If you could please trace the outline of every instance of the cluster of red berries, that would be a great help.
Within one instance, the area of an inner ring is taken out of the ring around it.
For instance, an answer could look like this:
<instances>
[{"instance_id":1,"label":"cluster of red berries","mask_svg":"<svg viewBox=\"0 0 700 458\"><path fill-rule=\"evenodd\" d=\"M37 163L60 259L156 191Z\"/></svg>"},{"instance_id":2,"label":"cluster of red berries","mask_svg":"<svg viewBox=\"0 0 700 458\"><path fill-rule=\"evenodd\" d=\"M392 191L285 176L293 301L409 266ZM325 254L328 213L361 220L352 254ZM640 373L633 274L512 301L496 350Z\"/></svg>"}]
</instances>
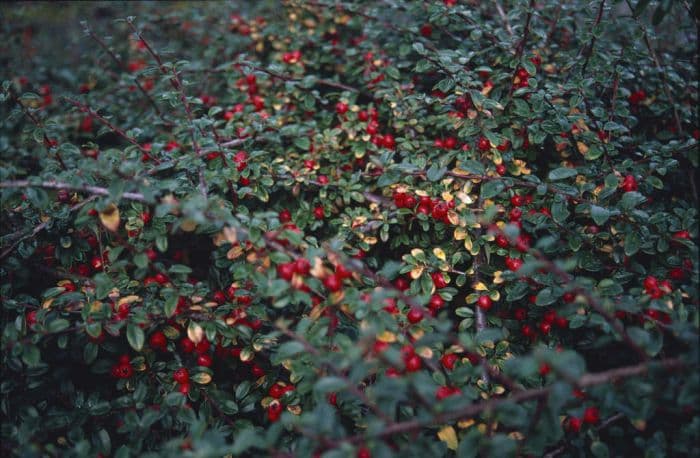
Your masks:
<instances>
[{"instance_id":1,"label":"cluster of red berries","mask_svg":"<svg viewBox=\"0 0 700 458\"><path fill-rule=\"evenodd\" d=\"M647 96L644 90L642 89L632 92L628 98L629 103L633 105L636 105L643 101L647 98Z\"/></svg>"},{"instance_id":2,"label":"cluster of red berries","mask_svg":"<svg viewBox=\"0 0 700 458\"><path fill-rule=\"evenodd\" d=\"M600 421L600 413L598 408L594 407L589 407L584 410L584 414L581 418L575 417L568 417L565 421L564 425L566 430L570 432L576 433L580 432L581 429L584 424L587 424L592 426L598 424Z\"/></svg>"},{"instance_id":3,"label":"cluster of red berries","mask_svg":"<svg viewBox=\"0 0 700 458\"><path fill-rule=\"evenodd\" d=\"M449 386L440 386L436 391L435 396L437 400L442 400L448 397L462 394L461 390L457 387Z\"/></svg>"},{"instance_id":4,"label":"cluster of red berries","mask_svg":"<svg viewBox=\"0 0 700 458\"><path fill-rule=\"evenodd\" d=\"M645 293L653 299L659 299L668 294L672 291L673 287L669 280L664 280L660 281L655 277L650 275L645 278L643 284L644 290L645 288Z\"/></svg>"},{"instance_id":5,"label":"cluster of red berries","mask_svg":"<svg viewBox=\"0 0 700 458\"><path fill-rule=\"evenodd\" d=\"M277 422L283 410L283 405L280 400L285 394L294 390L295 389L293 385L286 385L281 382L277 382L270 387L267 394L274 399L267 407L267 417L270 422Z\"/></svg>"},{"instance_id":6,"label":"cluster of red berries","mask_svg":"<svg viewBox=\"0 0 700 458\"><path fill-rule=\"evenodd\" d=\"M513 90L521 88L529 87L528 79L530 76L529 72L521 67L516 70L514 79L513 84Z\"/></svg>"},{"instance_id":7,"label":"cluster of red berries","mask_svg":"<svg viewBox=\"0 0 700 458\"><path fill-rule=\"evenodd\" d=\"M440 221L446 224L451 224L449 218L449 211L457 205L453 199L448 202L435 198L431 198L428 196L421 196L419 200L409 193L403 192L394 192L393 197L395 205L399 208L415 209L416 213L429 215L437 221Z\"/></svg>"},{"instance_id":8,"label":"cluster of red berries","mask_svg":"<svg viewBox=\"0 0 700 458\"><path fill-rule=\"evenodd\" d=\"M133 367L132 367L129 355L121 355L118 360L117 364L113 365L111 369L111 375L115 378L121 379L125 379L130 378L133 374Z\"/></svg>"},{"instance_id":9,"label":"cluster of red berries","mask_svg":"<svg viewBox=\"0 0 700 458\"><path fill-rule=\"evenodd\" d=\"M433 144L436 148L447 149L454 149L458 147L458 140L454 137L449 136L447 137L435 139Z\"/></svg>"}]
</instances>

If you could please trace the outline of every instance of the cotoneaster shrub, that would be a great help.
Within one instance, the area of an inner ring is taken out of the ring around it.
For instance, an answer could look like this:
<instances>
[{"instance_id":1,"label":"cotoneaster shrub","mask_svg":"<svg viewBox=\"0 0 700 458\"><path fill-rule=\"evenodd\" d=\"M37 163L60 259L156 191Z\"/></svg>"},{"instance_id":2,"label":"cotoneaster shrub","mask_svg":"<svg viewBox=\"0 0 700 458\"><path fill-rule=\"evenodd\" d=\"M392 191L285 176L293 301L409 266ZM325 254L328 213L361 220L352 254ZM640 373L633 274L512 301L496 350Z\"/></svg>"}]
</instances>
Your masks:
<instances>
[{"instance_id":1,"label":"cotoneaster shrub","mask_svg":"<svg viewBox=\"0 0 700 458\"><path fill-rule=\"evenodd\" d=\"M428 1L100 4L80 17L101 19L64 27L85 32L60 45L55 27L44 29L36 6L5 6L0 137L2 208L2 450L6 456L321 456L325 457L532 456L697 456L698 384L697 116L695 9L688 2Z\"/></svg>"}]
</instances>

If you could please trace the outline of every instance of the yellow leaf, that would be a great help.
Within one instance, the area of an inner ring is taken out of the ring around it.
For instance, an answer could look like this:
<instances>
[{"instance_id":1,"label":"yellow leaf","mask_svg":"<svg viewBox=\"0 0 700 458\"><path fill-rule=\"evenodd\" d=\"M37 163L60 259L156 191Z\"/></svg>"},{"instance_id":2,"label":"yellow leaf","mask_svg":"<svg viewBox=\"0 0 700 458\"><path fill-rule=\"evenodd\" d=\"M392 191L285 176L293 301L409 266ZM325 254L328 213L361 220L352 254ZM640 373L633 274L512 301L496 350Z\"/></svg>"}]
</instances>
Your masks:
<instances>
[{"instance_id":1,"label":"yellow leaf","mask_svg":"<svg viewBox=\"0 0 700 458\"><path fill-rule=\"evenodd\" d=\"M475 424L475 420L471 419L467 419L469 420L465 420L458 422L458 427L462 429L465 429L470 427L474 425Z\"/></svg>"},{"instance_id":2,"label":"yellow leaf","mask_svg":"<svg viewBox=\"0 0 700 458\"><path fill-rule=\"evenodd\" d=\"M388 331L383 332L377 336L377 340L383 342L388 343L392 343L396 341L397 339L395 334Z\"/></svg>"},{"instance_id":3,"label":"yellow leaf","mask_svg":"<svg viewBox=\"0 0 700 458\"><path fill-rule=\"evenodd\" d=\"M433 254L439 259L443 261L447 260L446 259L446 255L444 251L441 248L437 247L433 249Z\"/></svg>"},{"instance_id":4,"label":"yellow leaf","mask_svg":"<svg viewBox=\"0 0 700 458\"><path fill-rule=\"evenodd\" d=\"M424 270L424 266L418 266L411 270L410 274L411 278L415 280L416 279L420 277Z\"/></svg>"},{"instance_id":5,"label":"yellow leaf","mask_svg":"<svg viewBox=\"0 0 700 458\"><path fill-rule=\"evenodd\" d=\"M467 237L467 233L466 229L461 227L457 227L454 232L454 236L453 236L455 240L463 240Z\"/></svg>"},{"instance_id":6,"label":"yellow leaf","mask_svg":"<svg viewBox=\"0 0 700 458\"><path fill-rule=\"evenodd\" d=\"M502 277L502 271L495 271L494 273L493 284L500 284L504 282L504 280Z\"/></svg>"},{"instance_id":7,"label":"yellow leaf","mask_svg":"<svg viewBox=\"0 0 700 458\"><path fill-rule=\"evenodd\" d=\"M295 415L299 415L302 413L302 409L301 406L297 405L291 406L293 405L289 405L288 407L287 405L287 410L291 413Z\"/></svg>"},{"instance_id":8,"label":"yellow leaf","mask_svg":"<svg viewBox=\"0 0 700 458\"><path fill-rule=\"evenodd\" d=\"M471 252L473 248L473 244L471 239L468 237L467 236L464 240L464 245L466 249L470 252Z\"/></svg>"},{"instance_id":9,"label":"yellow leaf","mask_svg":"<svg viewBox=\"0 0 700 458\"><path fill-rule=\"evenodd\" d=\"M182 230L185 232L192 232L196 229L197 225L193 220L187 219L181 223L180 228Z\"/></svg>"},{"instance_id":10,"label":"yellow leaf","mask_svg":"<svg viewBox=\"0 0 700 458\"><path fill-rule=\"evenodd\" d=\"M476 291L487 291L488 289L486 285L482 282L479 282L473 286Z\"/></svg>"},{"instance_id":11,"label":"yellow leaf","mask_svg":"<svg viewBox=\"0 0 700 458\"><path fill-rule=\"evenodd\" d=\"M254 356L254 352L250 349L248 348L244 348L241 352L239 358L240 356L240 360L244 362L252 360Z\"/></svg>"},{"instance_id":12,"label":"yellow leaf","mask_svg":"<svg viewBox=\"0 0 700 458\"><path fill-rule=\"evenodd\" d=\"M232 260L233 260L239 257L243 254L243 249L240 245L236 245L229 250L226 255L227 259Z\"/></svg>"},{"instance_id":13,"label":"yellow leaf","mask_svg":"<svg viewBox=\"0 0 700 458\"><path fill-rule=\"evenodd\" d=\"M99 213L99 217L101 222L105 228L112 232L116 232L118 230L120 222L120 216L118 207L114 204L110 204L104 211Z\"/></svg>"},{"instance_id":14,"label":"yellow leaf","mask_svg":"<svg viewBox=\"0 0 700 458\"><path fill-rule=\"evenodd\" d=\"M191 379L195 382L199 384L203 384L204 385L210 383L212 379L211 375L205 372L201 372L191 376Z\"/></svg>"},{"instance_id":15,"label":"yellow leaf","mask_svg":"<svg viewBox=\"0 0 700 458\"><path fill-rule=\"evenodd\" d=\"M130 304L134 302L138 302L142 300L142 298L138 296L134 295L130 295L119 299L118 303L117 301L117 306L119 307L124 304Z\"/></svg>"},{"instance_id":16,"label":"yellow leaf","mask_svg":"<svg viewBox=\"0 0 700 458\"><path fill-rule=\"evenodd\" d=\"M458 446L458 441L455 429L451 426L445 426L438 432L438 436L440 440L446 443L448 448L452 450L456 450Z\"/></svg>"},{"instance_id":17,"label":"yellow leaf","mask_svg":"<svg viewBox=\"0 0 700 458\"><path fill-rule=\"evenodd\" d=\"M188 338L196 344L200 343L204 337L204 333L203 328L199 325L195 323L191 322L188 328L187 332Z\"/></svg>"},{"instance_id":18,"label":"yellow leaf","mask_svg":"<svg viewBox=\"0 0 700 458\"><path fill-rule=\"evenodd\" d=\"M458 214L454 211L453 210L449 210L448 213L448 220L452 225L456 225L459 224L459 218Z\"/></svg>"},{"instance_id":19,"label":"yellow leaf","mask_svg":"<svg viewBox=\"0 0 700 458\"><path fill-rule=\"evenodd\" d=\"M424 254L424 252L423 250L418 248L415 248L411 250L411 254L413 257L417 257Z\"/></svg>"},{"instance_id":20,"label":"yellow leaf","mask_svg":"<svg viewBox=\"0 0 700 458\"><path fill-rule=\"evenodd\" d=\"M589 149L587 145L580 141L578 141L576 142L577 148L580 154L585 155L588 151Z\"/></svg>"}]
</instances>

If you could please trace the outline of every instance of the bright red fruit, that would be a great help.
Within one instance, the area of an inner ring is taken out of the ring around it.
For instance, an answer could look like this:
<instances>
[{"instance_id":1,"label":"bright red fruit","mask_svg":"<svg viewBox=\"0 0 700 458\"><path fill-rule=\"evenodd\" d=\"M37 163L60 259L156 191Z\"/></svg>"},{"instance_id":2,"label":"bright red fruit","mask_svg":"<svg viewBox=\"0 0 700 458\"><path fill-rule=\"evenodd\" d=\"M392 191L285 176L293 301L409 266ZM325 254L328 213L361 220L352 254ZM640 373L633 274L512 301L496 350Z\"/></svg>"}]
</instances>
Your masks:
<instances>
[{"instance_id":1,"label":"bright red fruit","mask_svg":"<svg viewBox=\"0 0 700 458\"><path fill-rule=\"evenodd\" d=\"M175 382L182 384L187 383L189 380L189 373L187 369L185 368L178 368L173 374L173 378Z\"/></svg>"},{"instance_id":2,"label":"bright red fruit","mask_svg":"<svg viewBox=\"0 0 700 458\"><path fill-rule=\"evenodd\" d=\"M410 323L415 324L419 322L423 319L424 315L423 311L421 309L415 308L411 308L409 312L407 314L407 319Z\"/></svg>"},{"instance_id":3,"label":"bright red fruit","mask_svg":"<svg viewBox=\"0 0 700 458\"><path fill-rule=\"evenodd\" d=\"M459 359L458 355L453 353L449 353L451 354L446 354L442 356L440 361L441 361L442 366L449 370L453 370L455 365L455 364Z\"/></svg>"},{"instance_id":4,"label":"bright red fruit","mask_svg":"<svg viewBox=\"0 0 700 458\"><path fill-rule=\"evenodd\" d=\"M331 292L335 292L339 291L342 287L342 280L337 274L333 274L325 277L323 281L324 286Z\"/></svg>"},{"instance_id":5,"label":"bright red fruit","mask_svg":"<svg viewBox=\"0 0 700 458\"><path fill-rule=\"evenodd\" d=\"M320 220L321 220L325 217L324 208L323 206L318 206L314 208L313 212L315 219Z\"/></svg>"},{"instance_id":6,"label":"bright red fruit","mask_svg":"<svg viewBox=\"0 0 700 458\"><path fill-rule=\"evenodd\" d=\"M432 272L431 276L434 286L438 289L446 287L448 284L444 277L443 273L441 272Z\"/></svg>"},{"instance_id":7,"label":"bright red fruit","mask_svg":"<svg viewBox=\"0 0 700 458\"><path fill-rule=\"evenodd\" d=\"M591 425L597 424L600 420L600 416L599 409L595 407L589 407L585 409L585 410L582 418L583 422Z\"/></svg>"},{"instance_id":8,"label":"bright red fruit","mask_svg":"<svg viewBox=\"0 0 700 458\"><path fill-rule=\"evenodd\" d=\"M405 368L407 372L415 372L421 369L422 365L422 360L417 354L413 354L404 359Z\"/></svg>"},{"instance_id":9,"label":"bright red fruit","mask_svg":"<svg viewBox=\"0 0 700 458\"><path fill-rule=\"evenodd\" d=\"M203 354L198 356L197 360L197 364L200 366L209 367L213 364L213 361L211 356L207 354Z\"/></svg>"},{"instance_id":10,"label":"bright red fruit","mask_svg":"<svg viewBox=\"0 0 700 458\"><path fill-rule=\"evenodd\" d=\"M478 298L477 303L477 304L482 310L487 311L492 307L492 301L490 297L485 295L483 295Z\"/></svg>"},{"instance_id":11,"label":"bright red fruit","mask_svg":"<svg viewBox=\"0 0 700 458\"><path fill-rule=\"evenodd\" d=\"M283 409L282 405L279 401L275 400L268 406L267 413L268 419L270 422L274 422L278 421Z\"/></svg>"},{"instance_id":12,"label":"bright red fruit","mask_svg":"<svg viewBox=\"0 0 700 458\"><path fill-rule=\"evenodd\" d=\"M342 102L338 102L335 106L336 113L340 115L341 115L345 114L348 110L348 106L347 104Z\"/></svg>"},{"instance_id":13,"label":"bright red fruit","mask_svg":"<svg viewBox=\"0 0 700 458\"><path fill-rule=\"evenodd\" d=\"M279 277L287 281L291 281L296 270L296 262L289 262L287 263L279 264L276 269Z\"/></svg>"},{"instance_id":14,"label":"bright red fruit","mask_svg":"<svg viewBox=\"0 0 700 458\"><path fill-rule=\"evenodd\" d=\"M477 143L477 148L482 151L486 151L490 150L491 146L490 142L487 138L482 136L483 137L480 137Z\"/></svg>"},{"instance_id":15,"label":"bright red fruit","mask_svg":"<svg viewBox=\"0 0 700 458\"><path fill-rule=\"evenodd\" d=\"M154 349L162 351L166 351L167 347L167 339L165 335L162 331L155 331L149 338L149 345Z\"/></svg>"}]
</instances>

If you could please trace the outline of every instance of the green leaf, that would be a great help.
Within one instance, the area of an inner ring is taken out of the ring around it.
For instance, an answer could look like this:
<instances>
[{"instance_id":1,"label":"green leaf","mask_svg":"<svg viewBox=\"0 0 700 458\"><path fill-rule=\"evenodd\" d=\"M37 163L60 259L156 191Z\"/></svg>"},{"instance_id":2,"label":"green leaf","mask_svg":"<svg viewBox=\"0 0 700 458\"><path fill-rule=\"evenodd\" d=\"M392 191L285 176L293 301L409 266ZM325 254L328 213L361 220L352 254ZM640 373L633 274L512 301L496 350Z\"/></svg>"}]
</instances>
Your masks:
<instances>
[{"instance_id":1,"label":"green leaf","mask_svg":"<svg viewBox=\"0 0 700 458\"><path fill-rule=\"evenodd\" d=\"M494 197L503 191L505 187L504 183L495 179L494 181L489 181L481 184L481 199L488 199Z\"/></svg>"},{"instance_id":2,"label":"green leaf","mask_svg":"<svg viewBox=\"0 0 700 458\"><path fill-rule=\"evenodd\" d=\"M66 329L70 326L70 322L67 320L62 318L58 318L50 322L47 328L49 333L57 333L62 331Z\"/></svg>"},{"instance_id":3,"label":"green leaf","mask_svg":"<svg viewBox=\"0 0 700 458\"><path fill-rule=\"evenodd\" d=\"M343 379L338 377L328 376L320 379L314 386L314 390L320 393L336 392L341 390L347 386L347 382Z\"/></svg>"},{"instance_id":4,"label":"green leaf","mask_svg":"<svg viewBox=\"0 0 700 458\"><path fill-rule=\"evenodd\" d=\"M577 170L574 168L561 167L553 170L548 174L549 179L553 181L560 180L572 177L578 174Z\"/></svg>"},{"instance_id":5,"label":"green leaf","mask_svg":"<svg viewBox=\"0 0 700 458\"><path fill-rule=\"evenodd\" d=\"M554 294L553 289L548 287L543 289L537 294L536 299L536 305L540 306L544 306L549 305L557 301L558 296Z\"/></svg>"},{"instance_id":6,"label":"green leaf","mask_svg":"<svg viewBox=\"0 0 700 458\"><path fill-rule=\"evenodd\" d=\"M285 359L303 352L305 350L303 344L299 342L295 341L290 341L281 345L278 349L276 353L277 358L281 360Z\"/></svg>"},{"instance_id":7,"label":"green leaf","mask_svg":"<svg viewBox=\"0 0 700 458\"><path fill-rule=\"evenodd\" d=\"M435 163L426 171L426 176L429 181L437 181L441 179L444 175L448 168L444 167L438 167Z\"/></svg>"},{"instance_id":8,"label":"green leaf","mask_svg":"<svg viewBox=\"0 0 700 458\"><path fill-rule=\"evenodd\" d=\"M599 226L603 225L608 220L612 213L608 209L595 205L591 205L591 216L595 223Z\"/></svg>"},{"instance_id":9,"label":"green leaf","mask_svg":"<svg viewBox=\"0 0 700 458\"><path fill-rule=\"evenodd\" d=\"M145 335L143 330L138 326L134 324L128 324L126 333L128 342L131 347L136 351L141 351L143 347L145 340Z\"/></svg>"},{"instance_id":10,"label":"green leaf","mask_svg":"<svg viewBox=\"0 0 700 458\"><path fill-rule=\"evenodd\" d=\"M641 240L637 232L632 231L626 234L624 241L624 251L627 256L631 256L638 252L641 244Z\"/></svg>"}]
</instances>

